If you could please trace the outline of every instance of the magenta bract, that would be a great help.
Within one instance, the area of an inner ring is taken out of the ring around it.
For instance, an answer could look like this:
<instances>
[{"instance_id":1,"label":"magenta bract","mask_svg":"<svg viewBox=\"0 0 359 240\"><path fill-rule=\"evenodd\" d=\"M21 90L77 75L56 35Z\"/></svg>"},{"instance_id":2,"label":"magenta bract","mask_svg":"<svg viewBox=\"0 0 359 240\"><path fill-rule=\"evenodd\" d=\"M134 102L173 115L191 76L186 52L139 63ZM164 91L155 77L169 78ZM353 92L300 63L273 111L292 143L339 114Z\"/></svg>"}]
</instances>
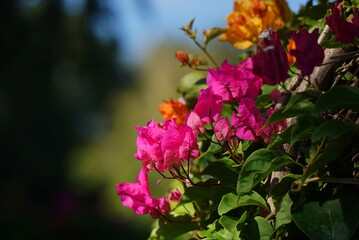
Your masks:
<instances>
[{"instance_id":1,"label":"magenta bract","mask_svg":"<svg viewBox=\"0 0 359 240\"><path fill-rule=\"evenodd\" d=\"M224 101L234 102L239 103L241 98L246 97L256 99L261 88L262 84L262 79L253 74L253 63L251 58L242 61L237 67L232 66L226 61L222 62L220 69L209 69L209 74L207 77L207 84L212 90L213 94L218 96Z\"/></svg>"},{"instance_id":2,"label":"magenta bract","mask_svg":"<svg viewBox=\"0 0 359 240\"><path fill-rule=\"evenodd\" d=\"M143 167L149 171L156 170L163 172L174 168L178 168L182 161L187 161L192 158L196 158L200 155L198 148L197 141L197 137L192 128L186 125L178 125L173 121L165 120L162 126L161 125L152 120L146 127L136 127L138 132L137 145L137 152L134 157L142 161Z\"/></svg>"},{"instance_id":3,"label":"magenta bract","mask_svg":"<svg viewBox=\"0 0 359 240\"><path fill-rule=\"evenodd\" d=\"M170 207L167 196L157 199L153 198L150 193L149 189L147 171L144 167L143 167L137 177L137 183L126 183L116 184L117 194L120 196L122 204L132 209L136 213L142 215L149 213L153 218L159 218L163 214L170 213Z\"/></svg>"}]
</instances>

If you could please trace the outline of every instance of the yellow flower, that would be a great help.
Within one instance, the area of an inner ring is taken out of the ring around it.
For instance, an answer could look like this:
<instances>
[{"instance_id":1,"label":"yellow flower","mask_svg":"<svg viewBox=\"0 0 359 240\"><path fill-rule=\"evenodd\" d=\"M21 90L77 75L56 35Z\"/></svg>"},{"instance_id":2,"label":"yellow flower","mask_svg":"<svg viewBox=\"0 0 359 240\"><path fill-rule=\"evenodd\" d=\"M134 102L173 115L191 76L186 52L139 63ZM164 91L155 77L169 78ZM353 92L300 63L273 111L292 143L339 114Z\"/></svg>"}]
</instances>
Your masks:
<instances>
[{"instance_id":1,"label":"yellow flower","mask_svg":"<svg viewBox=\"0 0 359 240\"><path fill-rule=\"evenodd\" d=\"M180 102L176 100L172 100L168 101L164 100L162 104L159 105L159 110L162 115L165 119L171 120L175 118L176 118L176 123L177 125L181 125L184 124L185 118L187 114L189 111L185 105Z\"/></svg>"},{"instance_id":2,"label":"yellow flower","mask_svg":"<svg viewBox=\"0 0 359 240\"><path fill-rule=\"evenodd\" d=\"M229 26L225 27L229 30L222 35L221 34L220 41L229 41L236 49L244 49L252 47L256 43L258 42L258 37L263 30L271 28L275 30L282 28L286 22L291 18L291 13L285 0L271 0L267 1L259 0L236 0L234 3L234 11L228 15L227 20Z\"/></svg>"}]
</instances>

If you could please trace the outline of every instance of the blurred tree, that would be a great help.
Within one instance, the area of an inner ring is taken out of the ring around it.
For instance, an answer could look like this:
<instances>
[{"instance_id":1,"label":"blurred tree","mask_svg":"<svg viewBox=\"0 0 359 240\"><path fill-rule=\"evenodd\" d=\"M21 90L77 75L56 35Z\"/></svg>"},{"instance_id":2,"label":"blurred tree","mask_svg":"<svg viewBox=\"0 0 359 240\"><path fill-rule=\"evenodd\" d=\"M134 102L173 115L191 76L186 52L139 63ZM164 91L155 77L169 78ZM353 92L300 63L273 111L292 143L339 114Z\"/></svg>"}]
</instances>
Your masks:
<instances>
[{"instance_id":1,"label":"blurred tree","mask_svg":"<svg viewBox=\"0 0 359 240\"><path fill-rule=\"evenodd\" d=\"M94 33L92 26L109 13L107 7L99 0L85 0L83 11L71 16L65 11L61 0L5 0L0 3L1 36L0 41L1 56L0 87L0 133L1 159L0 178L1 238L6 239L58 239L71 238L106 239L120 235L125 239L143 239L144 235L139 232L133 233L130 226L125 226L120 222L112 222L102 216L96 192L80 195L67 184L64 159L72 147L84 144L94 136L96 132L106 128L108 124L106 118L106 101L108 97L133 83L131 76L117 60L118 45L112 38L102 42Z\"/></svg>"}]
</instances>

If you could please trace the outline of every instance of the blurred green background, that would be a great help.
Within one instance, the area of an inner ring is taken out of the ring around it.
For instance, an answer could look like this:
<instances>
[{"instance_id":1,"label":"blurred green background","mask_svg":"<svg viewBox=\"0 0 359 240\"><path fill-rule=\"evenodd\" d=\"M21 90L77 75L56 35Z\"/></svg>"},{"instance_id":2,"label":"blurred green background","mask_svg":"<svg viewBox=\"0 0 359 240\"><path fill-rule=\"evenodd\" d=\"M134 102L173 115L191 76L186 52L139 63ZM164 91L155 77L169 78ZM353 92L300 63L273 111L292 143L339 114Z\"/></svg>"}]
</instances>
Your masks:
<instances>
[{"instance_id":1,"label":"blurred green background","mask_svg":"<svg viewBox=\"0 0 359 240\"><path fill-rule=\"evenodd\" d=\"M1 169L0 178L0 239L147 239L152 221L150 216L138 216L129 209L122 206L115 190L115 183L134 182L142 164L132 156L136 151L136 132L133 126L143 126L151 119L161 120L157 107L164 99L177 98L175 90L177 82L189 70L177 68L178 63L174 56L176 49L201 54L189 40L185 43L164 39L149 48L138 62L126 61L130 56L122 44L128 33L121 30L119 23L125 24L128 19L120 17L126 13L126 9L114 12L110 0L3 0L0 4L1 31L0 112ZM228 44L214 43L210 49L221 62L225 58L234 63L237 53L229 48ZM161 197L168 189L167 181L157 185L158 175L150 174L151 190L155 197ZM151 14L147 0L131 0L137 4L135 11L142 15ZM179 26L173 26L173 31L178 31ZM144 45L147 38L141 38ZM223 27L224 16L220 19Z\"/></svg>"}]
</instances>

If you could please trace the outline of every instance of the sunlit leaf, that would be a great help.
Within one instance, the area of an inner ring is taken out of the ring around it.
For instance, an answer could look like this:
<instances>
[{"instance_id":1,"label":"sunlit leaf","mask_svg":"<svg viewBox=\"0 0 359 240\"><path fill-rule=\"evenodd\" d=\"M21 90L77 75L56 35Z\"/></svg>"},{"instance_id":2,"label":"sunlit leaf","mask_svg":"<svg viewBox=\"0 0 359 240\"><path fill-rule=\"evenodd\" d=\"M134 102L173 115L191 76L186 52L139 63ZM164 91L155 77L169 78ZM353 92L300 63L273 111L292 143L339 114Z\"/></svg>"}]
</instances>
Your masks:
<instances>
[{"instance_id":1,"label":"sunlit leaf","mask_svg":"<svg viewBox=\"0 0 359 240\"><path fill-rule=\"evenodd\" d=\"M277 229L283 225L290 223L292 221L291 210L291 209L293 202L290 197L288 192L282 199L277 210L276 219L276 223L275 228Z\"/></svg>"},{"instance_id":2,"label":"sunlit leaf","mask_svg":"<svg viewBox=\"0 0 359 240\"><path fill-rule=\"evenodd\" d=\"M262 207L269 211L267 205L266 201L256 192L255 191L251 191L248 193L243 194L239 198L236 194L232 193L229 193L223 196L221 201L218 207L218 215L222 215L230 211L239 207L244 206L253 205Z\"/></svg>"},{"instance_id":3,"label":"sunlit leaf","mask_svg":"<svg viewBox=\"0 0 359 240\"><path fill-rule=\"evenodd\" d=\"M266 177L273 171L277 169L282 166L289 164L296 164L296 162L291 159L287 154L281 151L277 151L266 149L259 149L251 154L247 159L242 167L238 180L237 185L237 194L240 195L243 193L248 192L257 184Z\"/></svg>"}]
</instances>

